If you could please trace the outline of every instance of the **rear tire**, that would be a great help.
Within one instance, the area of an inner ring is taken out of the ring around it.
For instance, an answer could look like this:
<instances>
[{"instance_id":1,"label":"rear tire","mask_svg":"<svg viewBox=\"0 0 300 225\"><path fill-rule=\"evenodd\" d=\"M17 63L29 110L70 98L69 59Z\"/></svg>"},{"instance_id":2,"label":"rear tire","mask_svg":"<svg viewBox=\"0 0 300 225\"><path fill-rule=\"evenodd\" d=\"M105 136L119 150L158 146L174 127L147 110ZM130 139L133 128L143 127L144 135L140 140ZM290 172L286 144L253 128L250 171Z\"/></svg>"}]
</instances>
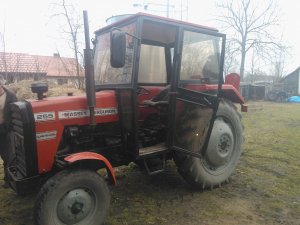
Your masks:
<instances>
[{"instance_id":1,"label":"rear tire","mask_svg":"<svg viewBox=\"0 0 300 225\"><path fill-rule=\"evenodd\" d=\"M179 152L175 152L174 159L179 172L186 181L194 187L204 189L219 186L226 181L233 172L238 162L242 152L243 134L242 135L243 129L241 122L241 117L236 110L235 106L230 101L222 99L217 112L217 117L215 121L207 149L205 158L198 158ZM188 135L181 135L181 143L186 143L185 147L189 149L194 148L191 146L198 146L200 136L192 134ZM198 119L192 118L186 120L184 124L193 124L194 127L190 129L190 133L197 129L197 126L192 120ZM196 152L200 152L200 149L192 149ZM178 132L180 134L180 128Z\"/></svg>"},{"instance_id":2,"label":"rear tire","mask_svg":"<svg viewBox=\"0 0 300 225\"><path fill-rule=\"evenodd\" d=\"M86 225L88 224L99 225L103 224L108 213L110 201L110 193L106 183L96 172L89 170L67 170L60 172L48 180L41 189L38 195L35 206L34 214L35 223L38 225L66 225L64 224L73 225Z\"/></svg>"}]
</instances>

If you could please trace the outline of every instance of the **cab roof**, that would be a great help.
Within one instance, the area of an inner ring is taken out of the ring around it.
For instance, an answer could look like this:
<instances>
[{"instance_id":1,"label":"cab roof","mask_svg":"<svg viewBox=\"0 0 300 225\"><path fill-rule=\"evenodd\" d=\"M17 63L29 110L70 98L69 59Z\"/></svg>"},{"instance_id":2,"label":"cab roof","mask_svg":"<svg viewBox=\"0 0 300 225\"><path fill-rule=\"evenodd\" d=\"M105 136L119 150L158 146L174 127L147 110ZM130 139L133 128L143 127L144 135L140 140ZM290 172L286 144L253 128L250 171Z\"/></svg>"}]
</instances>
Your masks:
<instances>
[{"instance_id":1,"label":"cab roof","mask_svg":"<svg viewBox=\"0 0 300 225\"><path fill-rule=\"evenodd\" d=\"M101 33L114 27L117 27L129 21L135 20L139 18L143 18L145 19L172 25L175 26L183 26L198 29L206 30L214 32L218 32L218 30L214 28L197 24L183 21L169 18L158 16L150 14L142 13L138 13L132 15L113 23L106 26L95 31L95 34Z\"/></svg>"}]
</instances>

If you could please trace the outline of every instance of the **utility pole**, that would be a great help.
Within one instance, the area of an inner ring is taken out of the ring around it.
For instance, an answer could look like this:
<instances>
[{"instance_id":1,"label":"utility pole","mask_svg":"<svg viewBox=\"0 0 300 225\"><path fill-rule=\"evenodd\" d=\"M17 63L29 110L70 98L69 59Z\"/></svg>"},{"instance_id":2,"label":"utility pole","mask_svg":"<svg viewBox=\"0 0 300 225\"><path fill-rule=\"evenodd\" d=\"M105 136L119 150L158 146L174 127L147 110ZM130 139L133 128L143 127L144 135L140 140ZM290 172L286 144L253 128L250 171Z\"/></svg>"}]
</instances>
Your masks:
<instances>
[{"instance_id":1,"label":"utility pole","mask_svg":"<svg viewBox=\"0 0 300 225\"><path fill-rule=\"evenodd\" d=\"M172 17L176 18L177 15L179 19L183 20L184 15L185 11L187 15L188 11L188 0L169 0L161 1L161 3L158 1L151 0L147 1L143 0L145 1L139 1L143 3L139 3L137 2L133 4L133 7L137 7L141 8L145 11L152 13L157 13L160 15L166 16L168 18Z\"/></svg>"},{"instance_id":2,"label":"utility pole","mask_svg":"<svg viewBox=\"0 0 300 225\"><path fill-rule=\"evenodd\" d=\"M182 0L180 2L180 18L182 21L182 3L183 5Z\"/></svg>"},{"instance_id":3,"label":"utility pole","mask_svg":"<svg viewBox=\"0 0 300 225\"><path fill-rule=\"evenodd\" d=\"M169 10L170 4L170 0L167 0L167 6L166 4L167 8L167 12L166 10L167 14L168 15L166 15L168 19L169 17Z\"/></svg>"}]
</instances>

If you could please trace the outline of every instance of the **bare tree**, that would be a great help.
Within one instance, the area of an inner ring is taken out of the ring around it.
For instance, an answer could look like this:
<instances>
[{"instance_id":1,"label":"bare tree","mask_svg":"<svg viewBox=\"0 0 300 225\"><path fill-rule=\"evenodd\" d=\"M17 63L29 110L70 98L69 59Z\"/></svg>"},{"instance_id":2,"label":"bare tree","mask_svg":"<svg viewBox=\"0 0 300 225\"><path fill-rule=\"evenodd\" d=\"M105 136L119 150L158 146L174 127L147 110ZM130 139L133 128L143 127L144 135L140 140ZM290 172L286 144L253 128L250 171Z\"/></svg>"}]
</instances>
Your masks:
<instances>
[{"instance_id":1,"label":"bare tree","mask_svg":"<svg viewBox=\"0 0 300 225\"><path fill-rule=\"evenodd\" d=\"M42 80L46 78L47 70L50 64L50 60L45 60L45 57L41 57L37 55L33 55L32 58L32 64L30 70L31 71L32 71L33 76L33 80Z\"/></svg>"},{"instance_id":2,"label":"bare tree","mask_svg":"<svg viewBox=\"0 0 300 225\"><path fill-rule=\"evenodd\" d=\"M61 58L59 53L58 53L61 63L65 72L67 72L68 75L69 73L70 80L75 87L79 89L82 89L83 85L83 77L72 78L74 77L72 75L74 66L74 62L73 60L69 60ZM79 68L80 72L82 72L81 69L81 65ZM75 63L77 64L77 60Z\"/></svg>"},{"instance_id":3,"label":"bare tree","mask_svg":"<svg viewBox=\"0 0 300 225\"><path fill-rule=\"evenodd\" d=\"M284 75L286 73L285 68L286 59L287 55L289 55L288 47L284 46L282 46L272 53L275 55L272 57L271 58L271 62L273 66L273 70L272 73L274 77L274 83L278 82Z\"/></svg>"},{"instance_id":4,"label":"bare tree","mask_svg":"<svg viewBox=\"0 0 300 225\"><path fill-rule=\"evenodd\" d=\"M224 75L226 75L230 73L230 72L234 72L236 69L237 61L237 57L239 53L238 49L233 45L236 43L234 43L230 40L229 39L226 43L225 57L224 66Z\"/></svg>"},{"instance_id":5,"label":"bare tree","mask_svg":"<svg viewBox=\"0 0 300 225\"><path fill-rule=\"evenodd\" d=\"M2 53L1 54L1 59L2 63L1 62L0 64L3 64L0 66L3 67L5 79L6 81L8 77L7 68L6 52L6 48L5 33L6 27L4 22L3 28L3 30L0 34L1 42L1 47L2 45L1 49Z\"/></svg>"},{"instance_id":6,"label":"bare tree","mask_svg":"<svg viewBox=\"0 0 300 225\"><path fill-rule=\"evenodd\" d=\"M4 73L5 78L7 83L11 83L19 80L20 75L21 61L21 57L19 54L15 54L11 53L1 52L0 55L1 60L0 61L0 72Z\"/></svg>"},{"instance_id":7,"label":"bare tree","mask_svg":"<svg viewBox=\"0 0 300 225\"><path fill-rule=\"evenodd\" d=\"M217 3L217 7L219 8L219 15L218 20L223 23L225 29L233 31L233 38L231 38L231 41L235 42L240 53L240 75L242 80L243 80L245 68L246 56L250 49L254 47L259 47L261 50L267 46L272 45L273 47L277 47L276 43L269 29L273 26L278 24L279 20L279 11L278 6L274 0L268 0L268 2L261 1L245 0L225 0Z\"/></svg>"},{"instance_id":8,"label":"bare tree","mask_svg":"<svg viewBox=\"0 0 300 225\"><path fill-rule=\"evenodd\" d=\"M73 5L69 4L64 0L60 0L60 1L53 3L52 3L55 8L58 12L53 14L52 17L60 17L65 19L65 23L64 26L67 26L67 30L63 28L63 33L67 35L70 42L70 46L74 53L74 56L76 60L76 74L78 82L78 88L81 89L83 88L83 80L81 76L81 67L79 61L79 57L83 55L82 54L79 50L79 39L80 31L82 28L81 17L77 14Z\"/></svg>"},{"instance_id":9,"label":"bare tree","mask_svg":"<svg viewBox=\"0 0 300 225\"><path fill-rule=\"evenodd\" d=\"M261 53L255 44L251 50L250 60L249 65L249 70L247 73L248 80L252 83L256 81L258 81L257 78L258 76L262 74L262 70L261 65L263 63L264 55L262 52Z\"/></svg>"}]
</instances>

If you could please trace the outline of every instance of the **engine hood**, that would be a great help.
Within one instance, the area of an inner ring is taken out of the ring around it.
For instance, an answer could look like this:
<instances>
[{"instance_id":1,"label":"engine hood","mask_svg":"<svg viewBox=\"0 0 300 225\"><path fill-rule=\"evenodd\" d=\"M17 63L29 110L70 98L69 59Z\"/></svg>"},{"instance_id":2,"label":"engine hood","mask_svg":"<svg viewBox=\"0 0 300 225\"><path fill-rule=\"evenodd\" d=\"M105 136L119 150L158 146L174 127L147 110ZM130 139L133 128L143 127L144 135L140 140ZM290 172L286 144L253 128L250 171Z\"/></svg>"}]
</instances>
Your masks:
<instances>
[{"instance_id":1,"label":"engine hood","mask_svg":"<svg viewBox=\"0 0 300 225\"><path fill-rule=\"evenodd\" d=\"M87 100L85 95L81 95L79 96L65 96L45 98L41 100L30 100L34 116L36 122L56 121L60 121L67 124L73 124L75 119L77 124L88 123L89 121L89 112L87 104ZM96 93L96 100L95 115L96 123L107 122L113 121L117 120L117 104L115 95L115 91L101 91Z\"/></svg>"},{"instance_id":2,"label":"engine hood","mask_svg":"<svg viewBox=\"0 0 300 225\"><path fill-rule=\"evenodd\" d=\"M87 100L85 95L80 96L69 96L45 98L41 100L32 100L28 101L32 107L32 111L35 123L35 134L37 146L38 163L39 173L51 171L56 153L57 150L62 138L64 129L67 126L89 126L89 112L87 104ZM96 95L95 120L96 124L99 125L105 123L118 122L119 116L118 118L117 103L114 91L106 91L97 92Z\"/></svg>"}]
</instances>

